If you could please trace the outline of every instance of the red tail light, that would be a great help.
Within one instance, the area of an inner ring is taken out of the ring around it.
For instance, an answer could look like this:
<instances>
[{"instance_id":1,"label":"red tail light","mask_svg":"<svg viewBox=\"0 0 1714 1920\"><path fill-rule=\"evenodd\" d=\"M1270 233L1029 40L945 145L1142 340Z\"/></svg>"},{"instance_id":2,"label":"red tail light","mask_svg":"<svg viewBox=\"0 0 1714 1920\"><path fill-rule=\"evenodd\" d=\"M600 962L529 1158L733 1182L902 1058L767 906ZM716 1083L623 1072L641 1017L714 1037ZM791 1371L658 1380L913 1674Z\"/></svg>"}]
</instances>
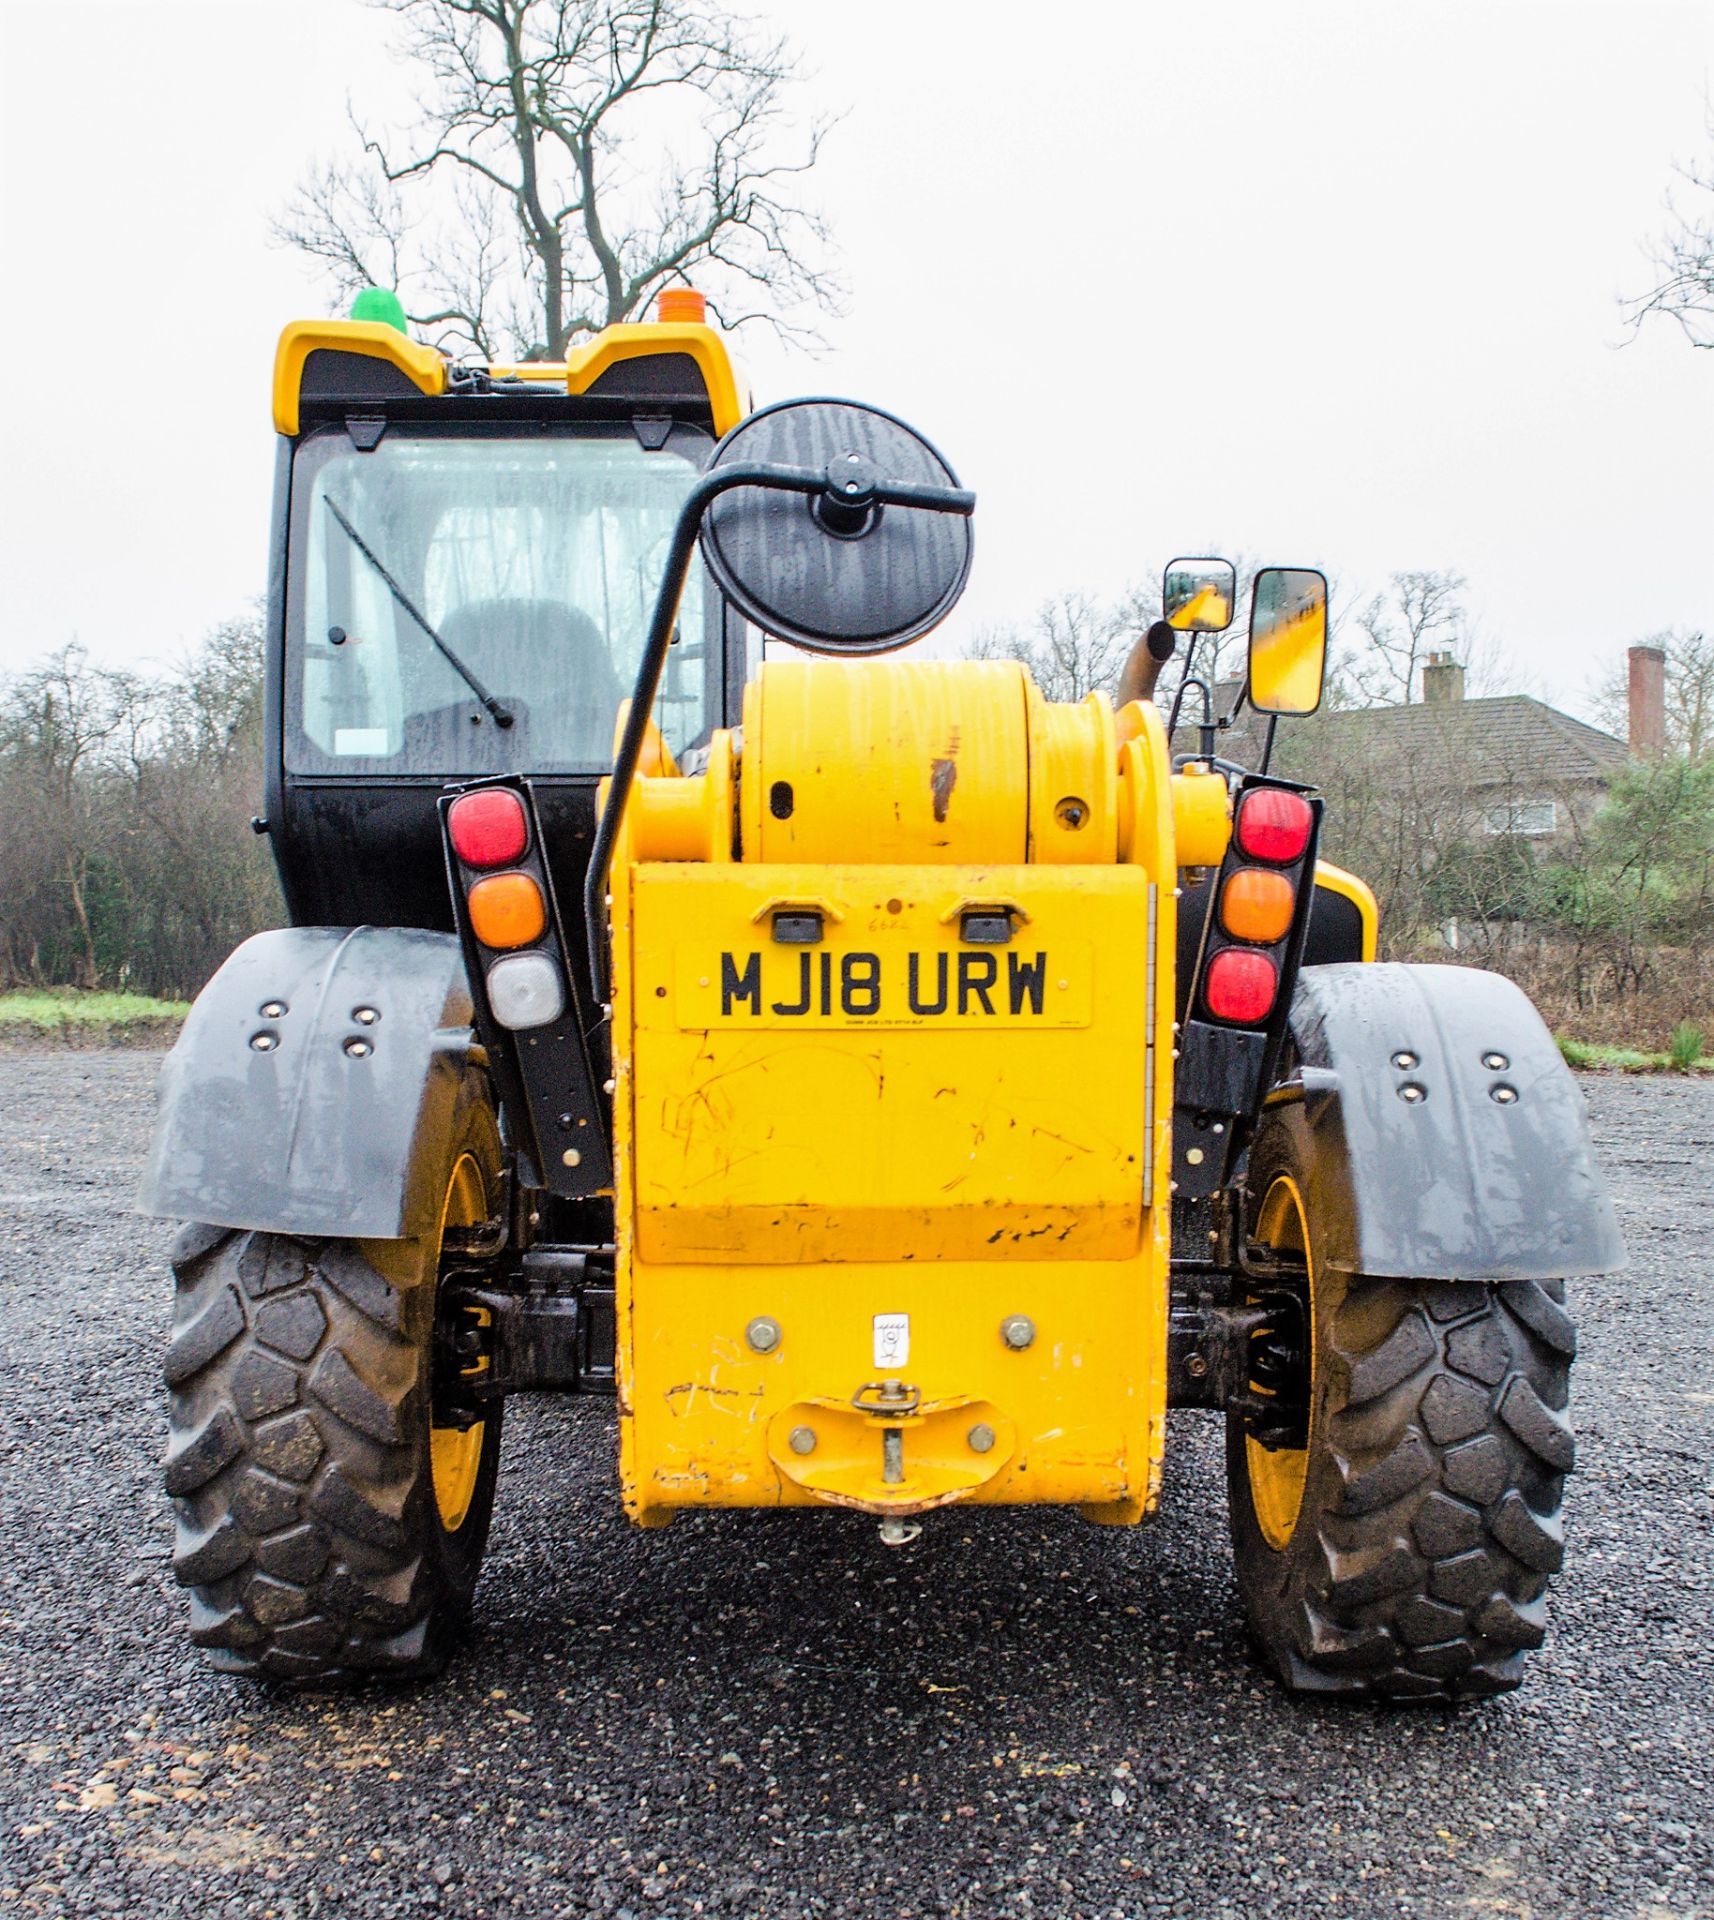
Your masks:
<instances>
[{"instance_id":1,"label":"red tail light","mask_svg":"<svg viewBox=\"0 0 1714 1920\"><path fill-rule=\"evenodd\" d=\"M1228 1023L1253 1025L1263 1022L1272 1010L1278 990L1278 972L1272 959L1266 954L1249 949L1227 948L1217 953L1208 964L1203 991L1207 1009L1215 1019Z\"/></svg>"},{"instance_id":2,"label":"red tail light","mask_svg":"<svg viewBox=\"0 0 1714 1920\"><path fill-rule=\"evenodd\" d=\"M1256 788L1243 797L1238 813L1236 835L1241 851L1249 858L1285 865L1300 859L1307 847L1313 827L1313 810L1303 796L1276 788Z\"/></svg>"},{"instance_id":3,"label":"red tail light","mask_svg":"<svg viewBox=\"0 0 1714 1920\"><path fill-rule=\"evenodd\" d=\"M455 853L468 866L483 868L511 864L522 858L528 843L528 827L524 807L517 794L502 787L465 794L455 801L448 812L448 830Z\"/></svg>"}]
</instances>

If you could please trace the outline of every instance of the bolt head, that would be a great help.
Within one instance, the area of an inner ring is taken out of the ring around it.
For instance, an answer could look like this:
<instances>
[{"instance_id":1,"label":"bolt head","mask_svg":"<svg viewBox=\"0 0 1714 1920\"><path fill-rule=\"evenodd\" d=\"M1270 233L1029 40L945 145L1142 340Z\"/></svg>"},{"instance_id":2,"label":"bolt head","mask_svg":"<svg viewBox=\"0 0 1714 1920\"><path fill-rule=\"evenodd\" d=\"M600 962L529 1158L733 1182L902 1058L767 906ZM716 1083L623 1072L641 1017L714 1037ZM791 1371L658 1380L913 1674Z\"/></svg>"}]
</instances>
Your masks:
<instances>
[{"instance_id":1,"label":"bolt head","mask_svg":"<svg viewBox=\"0 0 1714 1920\"><path fill-rule=\"evenodd\" d=\"M1394 1052L1392 1056L1392 1066L1401 1071L1409 1071L1417 1067L1419 1063L1419 1056L1411 1050L1405 1049Z\"/></svg>"},{"instance_id":2,"label":"bolt head","mask_svg":"<svg viewBox=\"0 0 1714 1920\"><path fill-rule=\"evenodd\" d=\"M791 1430L788 1441L791 1450L797 1455L807 1455L813 1452L817 1445L817 1436L813 1429L804 1425L798 1425Z\"/></svg>"},{"instance_id":3,"label":"bolt head","mask_svg":"<svg viewBox=\"0 0 1714 1920\"><path fill-rule=\"evenodd\" d=\"M783 1332L778 1322L770 1316L756 1316L745 1327L745 1340L752 1350L760 1354L772 1353L780 1346Z\"/></svg>"},{"instance_id":4,"label":"bolt head","mask_svg":"<svg viewBox=\"0 0 1714 1920\"><path fill-rule=\"evenodd\" d=\"M1490 1096L1495 1103L1503 1105L1513 1104L1517 1102L1518 1096L1516 1089L1506 1083L1499 1083L1492 1088Z\"/></svg>"},{"instance_id":5,"label":"bolt head","mask_svg":"<svg viewBox=\"0 0 1714 1920\"><path fill-rule=\"evenodd\" d=\"M343 1051L350 1057L356 1059L368 1058L374 1051L373 1043L364 1037L352 1036L345 1041Z\"/></svg>"},{"instance_id":6,"label":"bolt head","mask_svg":"<svg viewBox=\"0 0 1714 1920\"><path fill-rule=\"evenodd\" d=\"M1186 1371L1192 1378L1200 1378L1206 1375L1208 1368L1207 1358L1200 1354L1192 1354L1186 1357L1185 1365Z\"/></svg>"},{"instance_id":7,"label":"bolt head","mask_svg":"<svg viewBox=\"0 0 1714 1920\"><path fill-rule=\"evenodd\" d=\"M252 1035L249 1043L252 1050L264 1053L273 1051L278 1045L278 1036L271 1031L263 1030Z\"/></svg>"},{"instance_id":8,"label":"bolt head","mask_svg":"<svg viewBox=\"0 0 1714 1920\"><path fill-rule=\"evenodd\" d=\"M1482 1065L1489 1070L1497 1072L1506 1070L1510 1064L1508 1056L1503 1053L1491 1050L1482 1054Z\"/></svg>"},{"instance_id":9,"label":"bolt head","mask_svg":"<svg viewBox=\"0 0 1714 1920\"><path fill-rule=\"evenodd\" d=\"M971 1427L967 1436L968 1444L971 1450L979 1454L985 1454L994 1448L996 1441L995 1432L989 1424L979 1422Z\"/></svg>"},{"instance_id":10,"label":"bolt head","mask_svg":"<svg viewBox=\"0 0 1714 1920\"><path fill-rule=\"evenodd\" d=\"M1418 1083L1406 1082L1397 1089L1398 1097L1406 1104L1421 1104L1426 1098L1426 1089Z\"/></svg>"},{"instance_id":11,"label":"bolt head","mask_svg":"<svg viewBox=\"0 0 1714 1920\"><path fill-rule=\"evenodd\" d=\"M1033 1320L1025 1314L1013 1314L1007 1316L1001 1323L1000 1331L1002 1340L1006 1347L1014 1351L1023 1351L1034 1343L1036 1330Z\"/></svg>"},{"instance_id":12,"label":"bolt head","mask_svg":"<svg viewBox=\"0 0 1714 1920\"><path fill-rule=\"evenodd\" d=\"M364 1026L371 1026L377 1023L381 1016L377 1009L369 1005L359 1005L352 1010L352 1017L355 1023Z\"/></svg>"},{"instance_id":13,"label":"bolt head","mask_svg":"<svg viewBox=\"0 0 1714 1920\"><path fill-rule=\"evenodd\" d=\"M260 1014L264 1019L273 1020L285 1017L289 1010L286 1003L277 999L271 999L263 1003L259 1009Z\"/></svg>"}]
</instances>

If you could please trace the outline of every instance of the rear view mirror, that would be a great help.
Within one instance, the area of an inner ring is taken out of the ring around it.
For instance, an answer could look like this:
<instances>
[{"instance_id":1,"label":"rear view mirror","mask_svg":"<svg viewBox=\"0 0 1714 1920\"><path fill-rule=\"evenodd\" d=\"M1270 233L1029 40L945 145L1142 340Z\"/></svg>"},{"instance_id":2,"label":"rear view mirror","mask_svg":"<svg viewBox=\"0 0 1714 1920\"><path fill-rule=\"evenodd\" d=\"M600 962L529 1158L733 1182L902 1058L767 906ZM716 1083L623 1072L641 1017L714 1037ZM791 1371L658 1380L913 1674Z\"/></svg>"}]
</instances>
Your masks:
<instances>
[{"instance_id":1,"label":"rear view mirror","mask_svg":"<svg viewBox=\"0 0 1714 1920\"><path fill-rule=\"evenodd\" d=\"M1255 575L1249 641L1249 696L1252 707L1263 714L1300 715L1314 712L1321 702L1326 656L1327 582L1317 570L1268 568Z\"/></svg>"},{"instance_id":2,"label":"rear view mirror","mask_svg":"<svg viewBox=\"0 0 1714 1920\"><path fill-rule=\"evenodd\" d=\"M859 655L890 651L927 631L945 617L963 590L971 564L970 500L949 509L957 479L933 446L907 425L876 409L842 401L816 400L777 404L748 417L719 443L712 469L761 466L825 474L828 486L815 494L740 486L713 499L702 522L701 545L706 563L723 593L742 615L768 633L814 652ZM896 496L916 490L924 504L900 504Z\"/></svg>"},{"instance_id":3,"label":"rear view mirror","mask_svg":"<svg viewBox=\"0 0 1714 1920\"><path fill-rule=\"evenodd\" d=\"M1236 580L1233 564L1219 558L1178 558L1169 563L1163 579L1163 617L1176 631L1219 633L1233 625Z\"/></svg>"}]
</instances>

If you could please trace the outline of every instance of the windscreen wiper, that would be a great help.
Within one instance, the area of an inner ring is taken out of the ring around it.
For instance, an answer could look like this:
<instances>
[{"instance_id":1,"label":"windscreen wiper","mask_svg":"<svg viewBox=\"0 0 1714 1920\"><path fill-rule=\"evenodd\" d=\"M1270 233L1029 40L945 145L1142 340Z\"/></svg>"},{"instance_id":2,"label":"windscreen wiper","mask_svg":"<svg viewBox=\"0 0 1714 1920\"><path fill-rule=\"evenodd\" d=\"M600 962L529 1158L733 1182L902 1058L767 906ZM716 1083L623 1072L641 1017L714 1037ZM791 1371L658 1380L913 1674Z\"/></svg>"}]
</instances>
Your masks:
<instances>
[{"instance_id":1,"label":"windscreen wiper","mask_svg":"<svg viewBox=\"0 0 1714 1920\"><path fill-rule=\"evenodd\" d=\"M325 504L345 534L378 575L398 604L422 630L491 716L498 727L508 729L514 725L514 715L490 693L417 608L399 583L357 531L331 496L323 495Z\"/></svg>"}]
</instances>

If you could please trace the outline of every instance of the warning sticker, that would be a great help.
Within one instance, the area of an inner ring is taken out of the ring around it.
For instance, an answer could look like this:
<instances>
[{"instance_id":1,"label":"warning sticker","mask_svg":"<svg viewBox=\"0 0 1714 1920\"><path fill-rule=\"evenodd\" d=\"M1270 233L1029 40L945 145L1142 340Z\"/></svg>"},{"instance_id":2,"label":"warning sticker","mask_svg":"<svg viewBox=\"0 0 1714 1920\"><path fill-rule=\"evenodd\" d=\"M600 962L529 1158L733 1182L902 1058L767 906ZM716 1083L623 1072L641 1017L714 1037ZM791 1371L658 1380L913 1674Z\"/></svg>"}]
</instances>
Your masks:
<instances>
[{"instance_id":1,"label":"warning sticker","mask_svg":"<svg viewBox=\"0 0 1714 1920\"><path fill-rule=\"evenodd\" d=\"M909 1360L910 1326L909 1315L905 1313L882 1313L873 1317L873 1364L878 1369L890 1369L905 1366Z\"/></svg>"}]
</instances>

